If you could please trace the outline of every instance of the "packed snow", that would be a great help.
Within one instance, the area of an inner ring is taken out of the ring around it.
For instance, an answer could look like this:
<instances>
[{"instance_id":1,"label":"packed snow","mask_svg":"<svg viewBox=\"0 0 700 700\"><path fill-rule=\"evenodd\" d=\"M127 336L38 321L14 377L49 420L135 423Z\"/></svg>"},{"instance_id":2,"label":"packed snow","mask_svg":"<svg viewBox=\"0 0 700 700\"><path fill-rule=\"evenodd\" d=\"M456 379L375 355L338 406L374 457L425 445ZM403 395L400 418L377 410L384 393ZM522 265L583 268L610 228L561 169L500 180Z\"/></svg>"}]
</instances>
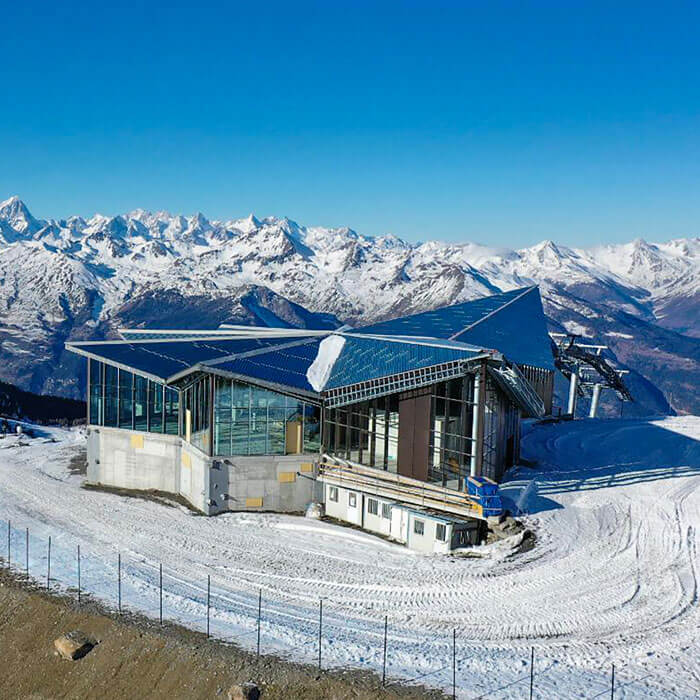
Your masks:
<instances>
[{"instance_id":1,"label":"packed snow","mask_svg":"<svg viewBox=\"0 0 700 700\"><path fill-rule=\"evenodd\" d=\"M473 559L419 554L357 530L288 515L241 513L205 518L176 505L81 489L82 476L70 472L70 459L85 442L81 430L47 429L33 438L10 436L0 440L0 519L12 521L12 563L19 572L25 569L25 528L30 528L30 575L45 583L48 536L52 537L51 586L68 590L76 585L76 546L81 545L83 591L116 607L118 552L122 557L122 602L125 607L158 618L158 564L164 565L164 616L200 630L205 626L207 574L211 576L212 635L255 649L258 597L262 590L261 649L301 661L316 663L319 599L323 598L323 667L356 667L381 671L384 616L388 617L388 672L391 682L413 682L451 690L452 630L457 629L457 693L460 698L520 698L528 696L530 648L535 652L535 696L551 698L609 697L611 663L616 665L616 698L696 698L700 693L700 631L697 532L700 521L700 417L675 417L658 420L604 420L529 426L523 438L523 456L537 464L512 470L503 490L527 512L523 520L537 535L533 549L519 552L509 545L476 547Z\"/></svg>"},{"instance_id":2,"label":"packed snow","mask_svg":"<svg viewBox=\"0 0 700 700\"><path fill-rule=\"evenodd\" d=\"M307 371L307 379L314 390L318 392L322 391L329 379L333 368L346 342L344 337L339 335L332 335L320 341L318 353L314 361L309 367Z\"/></svg>"}]
</instances>

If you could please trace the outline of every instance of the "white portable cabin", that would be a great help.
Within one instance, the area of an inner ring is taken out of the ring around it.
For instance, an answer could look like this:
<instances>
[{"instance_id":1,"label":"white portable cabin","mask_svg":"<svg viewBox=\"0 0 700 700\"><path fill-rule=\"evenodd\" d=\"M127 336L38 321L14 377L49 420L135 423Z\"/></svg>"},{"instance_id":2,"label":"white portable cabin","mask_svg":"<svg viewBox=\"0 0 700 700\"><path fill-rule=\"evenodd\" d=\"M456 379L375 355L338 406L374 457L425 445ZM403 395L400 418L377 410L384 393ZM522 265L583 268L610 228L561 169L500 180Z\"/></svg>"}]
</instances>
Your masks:
<instances>
[{"instance_id":1,"label":"white portable cabin","mask_svg":"<svg viewBox=\"0 0 700 700\"><path fill-rule=\"evenodd\" d=\"M392 501L354 490L325 484L325 511L328 516L357 525L365 529L388 537L391 536Z\"/></svg>"},{"instance_id":2,"label":"white portable cabin","mask_svg":"<svg viewBox=\"0 0 700 700\"><path fill-rule=\"evenodd\" d=\"M356 490L325 484L325 511L328 516L354 524L366 530L382 535L405 545L409 548L417 551L429 553L448 553L454 549L479 543L480 537L481 522L477 520L465 520L428 510L408 506Z\"/></svg>"}]
</instances>

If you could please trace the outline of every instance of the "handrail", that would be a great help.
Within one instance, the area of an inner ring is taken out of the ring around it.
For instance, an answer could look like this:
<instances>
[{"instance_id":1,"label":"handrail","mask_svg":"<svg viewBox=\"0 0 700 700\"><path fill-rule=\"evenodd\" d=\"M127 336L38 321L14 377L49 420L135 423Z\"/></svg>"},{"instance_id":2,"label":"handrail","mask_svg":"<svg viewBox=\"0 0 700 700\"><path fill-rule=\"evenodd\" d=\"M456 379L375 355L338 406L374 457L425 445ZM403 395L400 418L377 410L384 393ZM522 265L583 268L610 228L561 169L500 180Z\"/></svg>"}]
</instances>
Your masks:
<instances>
[{"instance_id":1,"label":"handrail","mask_svg":"<svg viewBox=\"0 0 700 700\"><path fill-rule=\"evenodd\" d=\"M401 482L393 478L383 479L375 474L366 474L350 466L319 463L319 481L347 488L353 488L409 505L428 507L437 511L474 518L485 519L481 505L466 495L458 492L450 492L446 489L437 489L431 484L410 479L413 483ZM400 476L391 474L392 477Z\"/></svg>"}]
</instances>

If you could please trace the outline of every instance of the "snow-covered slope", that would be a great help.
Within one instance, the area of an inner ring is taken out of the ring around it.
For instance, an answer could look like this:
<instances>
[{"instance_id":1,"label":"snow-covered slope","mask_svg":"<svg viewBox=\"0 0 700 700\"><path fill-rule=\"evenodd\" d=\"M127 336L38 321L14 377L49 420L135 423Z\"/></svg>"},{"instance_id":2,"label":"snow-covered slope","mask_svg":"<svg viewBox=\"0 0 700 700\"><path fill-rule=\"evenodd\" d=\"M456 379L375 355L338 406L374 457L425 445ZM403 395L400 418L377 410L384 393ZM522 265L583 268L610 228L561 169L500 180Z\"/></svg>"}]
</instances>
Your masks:
<instances>
[{"instance_id":1,"label":"snow-covered slope","mask_svg":"<svg viewBox=\"0 0 700 700\"><path fill-rule=\"evenodd\" d=\"M334 318L347 323L369 322L458 302L535 282L540 284L552 328L567 329L608 343L620 362L635 370L630 378L641 412L674 410L700 412L696 388L700 379L700 238L652 244L639 240L627 244L575 250L547 241L523 250L504 250L469 243L460 245L431 242L412 245L392 236L365 237L348 228L303 227L287 219L249 217L227 221L210 221L201 214L188 217L137 210L121 216L40 220L33 217L23 202L14 197L0 204L0 338L5 369L3 378L30 389L76 395L80 392L73 358L64 358L61 347L65 339L108 336L119 325L201 326L224 321L332 326Z\"/></svg>"},{"instance_id":2,"label":"snow-covered slope","mask_svg":"<svg viewBox=\"0 0 700 700\"><path fill-rule=\"evenodd\" d=\"M388 677L452 690L452 633L456 629L456 696L466 699L528 697L530 649L535 648L535 696L539 698L610 698L610 665L616 664L615 698L697 698L700 685L700 611L698 607L698 526L700 522L700 417L669 417L661 420L588 420L533 427L523 438L524 455L538 464L509 473L505 486L535 483L528 491L526 524L536 533L534 547L518 554L508 540L474 549L479 558L458 558L421 554L357 530L295 516L257 513L229 513L212 518L194 517L187 509L80 488L82 478L71 470L71 459L85 444L80 432L52 429L30 440L11 437L0 441L0 526L11 520L11 561L23 573L26 531L30 533L30 576L45 583L48 536L52 536L51 586L75 594L77 545L81 545L82 592L117 607L117 554L121 553L121 594L124 607L159 619L159 562L163 567L165 617L202 631L205 627L207 576L211 575L211 629L213 636L255 650L259 590L263 598L262 650L310 663L317 662L318 600L323 597L323 666L356 667L382 672L384 617L388 616Z\"/></svg>"}]
</instances>

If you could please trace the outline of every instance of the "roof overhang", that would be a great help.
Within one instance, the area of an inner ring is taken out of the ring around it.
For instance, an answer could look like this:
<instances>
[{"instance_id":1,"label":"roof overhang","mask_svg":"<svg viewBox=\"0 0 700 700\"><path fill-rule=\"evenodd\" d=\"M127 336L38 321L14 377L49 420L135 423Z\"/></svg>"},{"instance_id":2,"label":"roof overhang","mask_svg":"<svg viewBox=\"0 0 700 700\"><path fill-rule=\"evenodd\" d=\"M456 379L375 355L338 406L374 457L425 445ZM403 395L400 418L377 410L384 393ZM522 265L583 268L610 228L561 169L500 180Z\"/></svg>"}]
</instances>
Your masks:
<instances>
[{"instance_id":1,"label":"roof overhang","mask_svg":"<svg viewBox=\"0 0 700 700\"><path fill-rule=\"evenodd\" d=\"M238 373L226 371L216 367L216 363L228 361L232 357L247 357L264 352L264 350L253 351L236 356L229 356L215 360L200 362L174 374L163 377L147 372L113 360L106 359L97 354L76 346L70 343L66 343L66 349L78 355L110 365L122 370L147 378L153 381L171 386L179 385L189 377L196 374L205 373L233 379L290 396L301 398L314 403L321 404L321 397L318 393L263 380ZM110 343L130 344L135 341L96 341L89 343L79 343L83 345L102 345ZM283 347L291 347L301 344L298 340Z\"/></svg>"}]
</instances>

